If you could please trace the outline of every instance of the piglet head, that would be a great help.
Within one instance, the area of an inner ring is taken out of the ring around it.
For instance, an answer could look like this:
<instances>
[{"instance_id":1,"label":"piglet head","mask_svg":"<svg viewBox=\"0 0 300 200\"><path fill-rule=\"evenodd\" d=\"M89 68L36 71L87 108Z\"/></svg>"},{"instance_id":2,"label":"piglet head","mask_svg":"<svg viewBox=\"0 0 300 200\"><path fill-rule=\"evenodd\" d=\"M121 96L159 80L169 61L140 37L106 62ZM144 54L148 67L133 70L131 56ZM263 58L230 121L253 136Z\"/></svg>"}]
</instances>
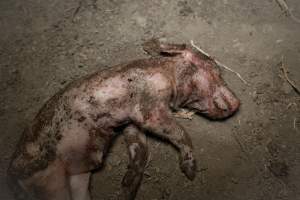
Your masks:
<instances>
[{"instance_id":1,"label":"piglet head","mask_svg":"<svg viewBox=\"0 0 300 200\"><path fill-rule=\"evenodd\" d=\"M221 119L229 117L239 109L240 102L230 89L226 87L226 85L222 78L213 60L200 52L196 52L184 44L167 44L159 42L157 39L152 39L142 44L145 51L154 56L161 55L175 57L181 61L184 60L184 63L189 63L188 67L193 67L195 72L191 77L187 77L192 79L191 84L183 88L182 94L190 94L185 96L184 101L182 106L192 109L212 119Z\"/></svg>"},{"instance_id":2,"label":"piglet head","mask_svg":"<svg viewBox=\"0 0 300 200\"><path fill-rule=\"evenodd\" d=\"M192 78L192 85L193 89L192 91L191 100L187 102L186 107L193 109L209 118L216 119L221 119L226 118L230 116L236 112L239 108L240 102L230 89L226 85L221 76L212 59L206 57L200 54L196 53L191 50L185 50L184 54L183 52L184 59L188 60L196 69L196 74L195 72Z\"/></svg>"}]
</instances>

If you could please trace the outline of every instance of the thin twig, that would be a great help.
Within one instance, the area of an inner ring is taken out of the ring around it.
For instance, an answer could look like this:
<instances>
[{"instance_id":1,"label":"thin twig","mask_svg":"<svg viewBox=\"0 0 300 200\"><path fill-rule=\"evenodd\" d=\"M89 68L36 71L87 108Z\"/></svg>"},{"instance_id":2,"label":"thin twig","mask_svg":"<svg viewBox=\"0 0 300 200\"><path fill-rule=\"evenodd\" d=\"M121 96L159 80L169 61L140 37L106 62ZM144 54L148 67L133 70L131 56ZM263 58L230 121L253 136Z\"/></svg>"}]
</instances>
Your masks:
<instances>
[{"instance_id":1,"label":"thin twig","mask_svg":"<svg viewBox=\"0 0 300 200\"><path fill-rule=\"evenodd\" d=\"M235 133L236 132L232 132L233 137L239 146L241 150L246 156L248 160L252 160L250 158L250 156L248 152L244 147L244 146L238 137Z\"/></svg>"},{"instance_id":2,"label":"thin twig","mask_svg":"<svg viewBox=\"0 0 300 200\"><path fill-rule=\"evenodd\" d=\"M145 164L145 169L147 169L149 167L150 163L152 160L152 155L150 151L149 153L149 157L148 155L146 166Z\"/></svg>"},{"instance_id":3,"label":"thin twig","mask_svg":"<svg viewBox=\"0 0 300 200\"><path fill-rule=\"evenodd\" d=\"M78 5L73 13L72 18L72 22L75 22L75 18L76 16L79 12L82 6L82 0L80 0L78 3Z\"/></svg>"},{"instance_id":4,"label":"thin twig","mask_svg":"<svg viewBox=\"0 0 300 200\"><path fill-rule=\"evenodd\" d=\"M298 105L294 102L292 102L287 105L287 109L289 109L293 106L297 106Z\"/></svg>"},{"instance_id":5,"label":"thin twig","mask_svg":"<svg viewBox=\"0 0 300 200\"><path fill-rule=\"evenodd\" d=\"M173 112L174 117L183 119L187 119L191 120L193 119L193 115L196 113L194 111L190 111L185 109L182 109L178 111L174 113Z\"/></svg>"},{"instance_id":6,"label":"thin twig","mask_svg":"<svg viewBox=\"0 0 300 200\"><path fill-rule=\"evenodd\" d=\"M284 77L286 80L292 87L296 92L296 93L300 95L300 90L290 78L289 79L287 72L288 74L288 71L285 66L284 63L284 58L282 55L281 68L281 69L284 75Z\"/></svg>"},{"instance_id":7,"label":"thin twig","mask_svg":"<svg viewBox=\"0 0 300 200\"><path fill-rule=\"evenodd\" d=\"M239 73L235 71L223 64L217 60L215 59L199 47L194 44L193 40L190 41L190 42L193 47L198 50L198 51L206 56L215 62L218 66L222 67L231 72L237 75L240 79L240 80L247 85L250 85Z\"/></svg>"},{"instance_id":8,"label":"thin twig","mask_svg":"<svg viewBox=\"0 0 300 200\"><path fill-rule=\"evenodd\" d=\"M293 15L293 14L289 8L285 0L276 0L276 1L286 16L290 17L291 19L298 23L300 23L300 19Z\"/></svg>"}]
</instances>

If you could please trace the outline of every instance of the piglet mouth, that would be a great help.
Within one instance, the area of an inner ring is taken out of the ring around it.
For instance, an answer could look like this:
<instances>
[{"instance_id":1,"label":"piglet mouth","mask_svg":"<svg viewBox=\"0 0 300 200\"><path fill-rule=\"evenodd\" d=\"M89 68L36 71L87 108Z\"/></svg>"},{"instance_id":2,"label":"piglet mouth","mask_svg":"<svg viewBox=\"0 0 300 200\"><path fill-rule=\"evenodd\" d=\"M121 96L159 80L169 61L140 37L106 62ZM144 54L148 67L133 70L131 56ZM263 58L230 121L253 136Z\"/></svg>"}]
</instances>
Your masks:
<instances>
[{"instance_id":1,"label":"piglet mouth","mask_svg":"<svg viewBox=\"0 0 300 200\"><path fill-rule=\"evenodd\" d=\"M213 112L214 114L213 118L220 119L226 118L232 115L238 110L240 103L240 101L239 100L235 98L228 99L225 97L219 96L213 99L213 103L215 108L215 112Z\"/></svg>"}]
</instances>

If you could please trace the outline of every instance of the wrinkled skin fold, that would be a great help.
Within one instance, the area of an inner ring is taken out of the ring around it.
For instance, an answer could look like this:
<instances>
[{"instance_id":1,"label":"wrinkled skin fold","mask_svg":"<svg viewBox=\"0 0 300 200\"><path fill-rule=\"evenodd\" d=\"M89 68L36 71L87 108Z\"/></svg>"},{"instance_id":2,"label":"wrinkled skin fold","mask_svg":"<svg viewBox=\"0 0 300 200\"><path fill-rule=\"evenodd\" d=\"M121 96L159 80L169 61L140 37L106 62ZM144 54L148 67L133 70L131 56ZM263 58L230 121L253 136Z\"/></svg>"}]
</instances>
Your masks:
<instances>
[{"instance_id":1,"label":"wrinkled skin fold","mask_svg":"<svg viewBox=\"0 0 300 200\"><path fill-rule=\"evenodd\" d=\"M50 200L90 200L89 185L91 171L100 168L111 142L116 134L116 129L122 128L128 148L129 162L128 169L122 181L122 192L120 199L134 199L142 179L148 155L148 151L145 132L149 132L167 140L178 150L180 168L189 180L193 180L196 175L196 162L193 156L191 139L182 126L176 123L172 115L172 111L183 107L194 110L200 114L212 119L223 119L229 117L238 110L240 103L233 93L226 86L212 60L194 51L185 45L171 44L162 44L155 40L150 40L144 44L144 48L148 53L153 53L155 57L148 59L137 60L97 72L72 83L54 96L44 105L30 125L26 128L14 154L8 170L8 180L18 199L22 198Z\"/></svg>"}]
</instances>

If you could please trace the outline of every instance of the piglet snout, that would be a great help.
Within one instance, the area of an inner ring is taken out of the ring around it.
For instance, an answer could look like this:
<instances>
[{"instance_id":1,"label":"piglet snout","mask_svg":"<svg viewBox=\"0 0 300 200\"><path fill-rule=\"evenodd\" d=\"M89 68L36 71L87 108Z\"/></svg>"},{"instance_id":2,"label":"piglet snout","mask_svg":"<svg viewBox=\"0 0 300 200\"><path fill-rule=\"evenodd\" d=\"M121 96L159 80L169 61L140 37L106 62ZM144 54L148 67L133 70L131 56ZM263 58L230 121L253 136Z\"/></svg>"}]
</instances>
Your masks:
<instances>
[{"instance_id":1,"label":"piglet snout","mask_svg":"<svg viewBox=\"0 0 300 200\"><path fill-rule=\"evenodd\" d=\"M226 112L227 110L228 112L229 106L227 104L227 103L222 97L218 96L213 100L215 106L219 109Z\"/></svg>"},{"instance_id":2,"label":"piglet snout","mask_svg":"<svg viewBox=\"0 0 300 200\"><path fill-rule=\"evenodd\" d=\"M229 108L227 109L232 113L233 113L237 111L240 105L240 101L239 100L229 89L225 88L224 87L222 93L224 98L227 103Z\"/></svg>"},{"instance_id":3,"label":"piglet snout","mask_svg":"<svg viewBox=\"0 0 300 200\"><path fill-rule=\"evenodd\" d=\"M217 92L215 97L213 101L216 108L220 110L222 114L221 118L227 117L233 114L239 109L240 103L239 99L237 99L233 93L228 89L224 87L220 87L218 92Z\"/></svg>"}]
</instances>

